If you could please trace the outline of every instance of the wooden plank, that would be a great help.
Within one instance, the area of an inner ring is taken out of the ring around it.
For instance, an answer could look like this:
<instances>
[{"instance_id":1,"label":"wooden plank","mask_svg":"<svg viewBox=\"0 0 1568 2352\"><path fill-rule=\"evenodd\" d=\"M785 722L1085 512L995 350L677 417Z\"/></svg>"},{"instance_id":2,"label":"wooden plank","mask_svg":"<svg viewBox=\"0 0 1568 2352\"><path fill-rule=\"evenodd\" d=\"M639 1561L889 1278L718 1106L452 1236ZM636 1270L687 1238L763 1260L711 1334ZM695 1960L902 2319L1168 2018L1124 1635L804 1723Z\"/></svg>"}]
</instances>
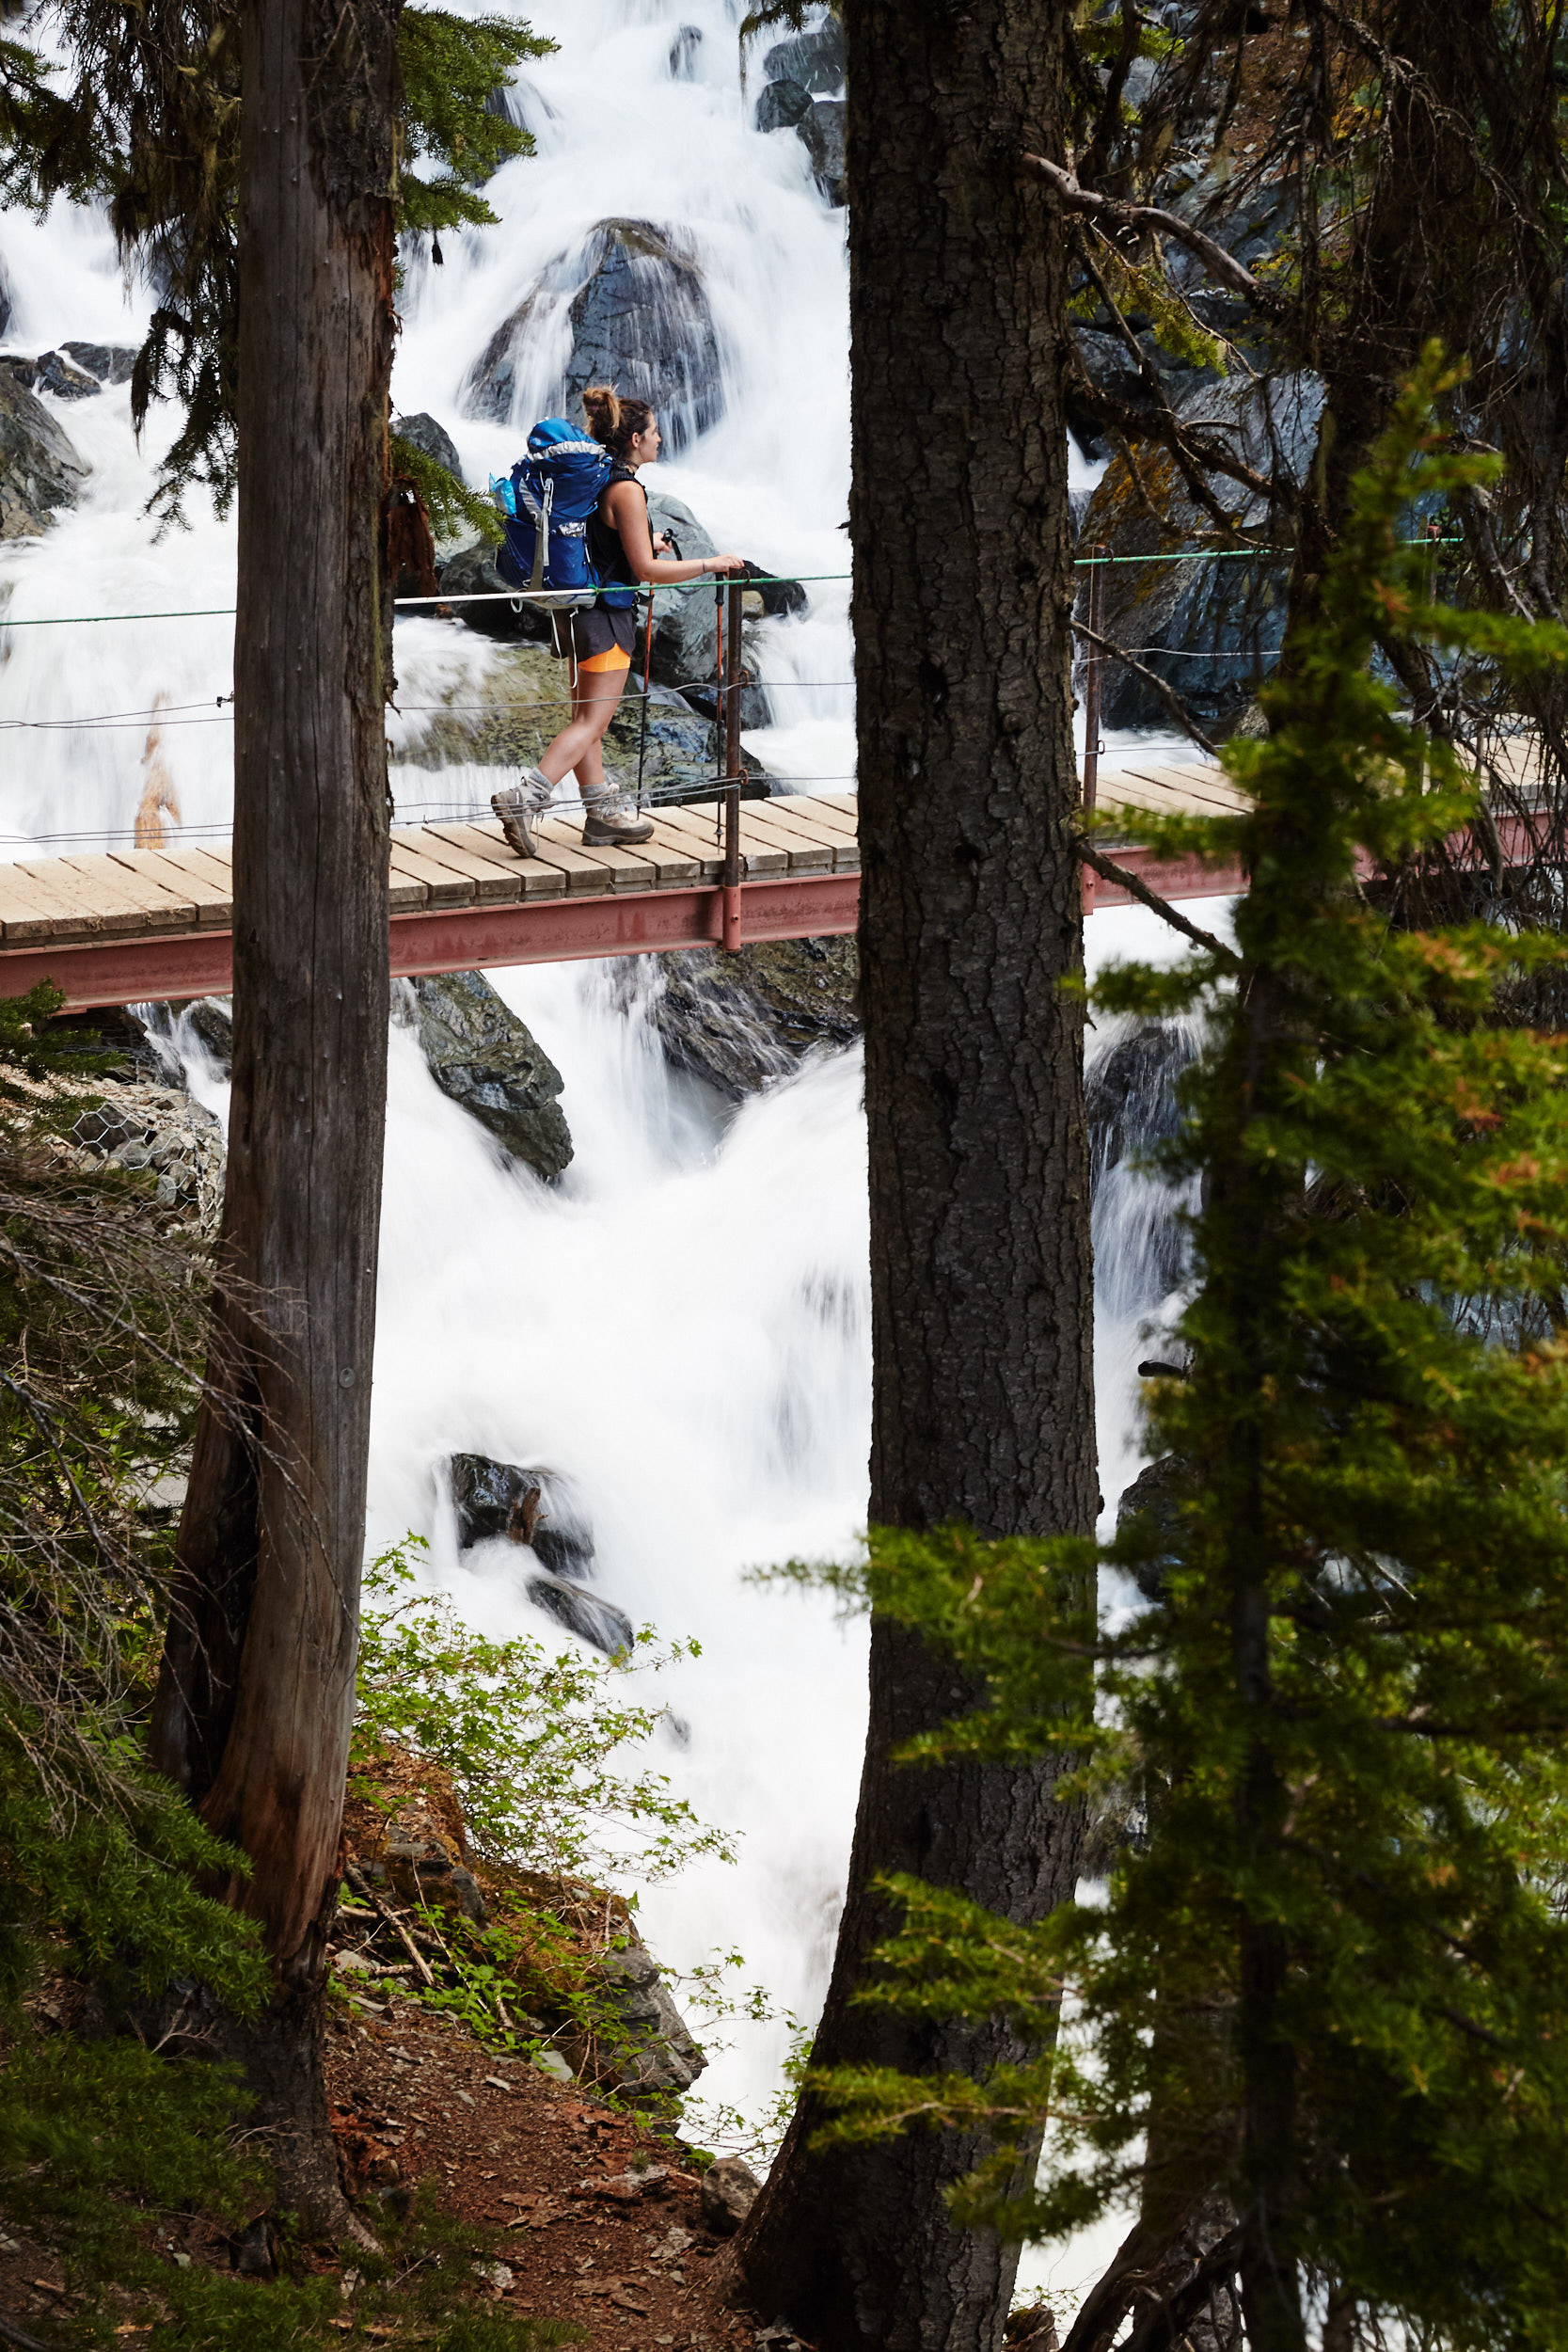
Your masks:
<instances>
[{"instance_id":1,"label":"wooden plank","mask_svg":"<svg viewBox=\"0 0 1568 2352\"><path fill-rule=\"evenodd\" d=\"M116 864L158 882L173 897L190 907L192 923L198 928L228 928L231 914L231 893L227 882L222 887L178 861L167 852L132 849L109 852Z\"/></svg>"},{"instance_id":2,"label":"wooden plank","mask_svg":"<svg viewBox=\"0 0 1568 2352\"><path fill-rule=\"evenodd\" d=\"M842 861L847 870L859 867L858 844L849 836L840 834L821 822L789 813L787 805L769 802L751 805L748 812L756 825L782 837L791 849L791 870L834 869ZM817 853L807 859L803 853L808 850Z\"/></svg>"},{"instance_id":3,"label":"wooden plank","mask_svg":"<svg viewBox=\"0 0 1568 2352\"><path fill-rule=\"evenodd\" d=\"M84 916L77 906L15 864L0 865L0 921L7 946L44 941L56 936L97 935L103 927L96 921Z\"/></svg>"},{"instance_id":4,"label":"wooden plank","mask_svg":"<svg viewBox=\"0 0 1568 2352\"><path fill-rule=\"evenodd\" d=\"M226 898L231 902L232 887L231 855L229 842L170 844L154 854L191 876L193 882L204 882L224 891Z\"/></svg>"},{"instance_id":5,"label":"wooden plank","mask_svg":"<svg viewBox=\"0 0 1568 2352\"><path fill-rule=\"evenodd\" d=\"M768 803L754 806L748 805L744 808L742 834L744 843L747 825L764 841L785 850L789 871L830 871L833 868L835 853L833 845L819 838L805 826L776 816Z\"/></svg>"},{"instance_id":6,"label":"wooden plank","mask_svg":"<svg viewBox=\"0 0 1568 2352\"><path fill-rule=\"evenodd\" d=\"M754 804L808 824L813 831L854 842L858 840L858 813L840 810L820 798L802 794L770 796L765 803Z\"/></svg>"},{"instance_id":7,"label":"wooden plank","mask_svg":"<svg viewBox=\"0 0 1568 2352\"><path fill-rule=\"evenodd\" d=\"M563 894L565 877L556 868L536 858L520 858L506 841L498 821L467 822L453 820L422 829L500 867L516 877L524 898Z\"/></svg>"},{"instance_id":8,"label":"wooden plank","mask_svg":"<svg viewBox=\"0 0 1568 2352\"><path fill-rule=\"evenodd\" d=\"M609 847L583 849L579 834L560 818L545 818L535 831L541 857L561 866L567 878L568 892L599 891L653 886L653 865L634 851Z\"/></svg>"},{"instance_id":9,"label":"wooden plank","mask_svg":"<svg viewBox=\"0 0 1568 2352\"><path fill-rule=\"evenodd\" d=\"M837 809L853 819L858 827L858 793L843 791L826 791L806 793L786 797L808 798L824 806Z\"/></svg>"},{"instance_id":10,"label":"wooden plank","mask_svg":"<svg viewBox=\"0 0 1568 2352\"><path fill-rule=\"evenodd\" d=\"M420 853L402 834L393 833L390 847L391 873L396 877L422 884L426 895L423 902L434 906L473 903L476 889L471 879Z\"/></svg>"},{"instance_id":11,"label":"wooden plank","mask_svg":"<svg viewBox=\"0 0 1568 2352\"><path fill-rule=\"evenodd\" d=\"M450 840L435 828L425 827L398 834L402 844L432 863L472 882L474 898L480 902L514 901L522 896L521 879L516 871Z\"/></svg>"},{"instance_id":12,"label":"wooden plank","mask_svg":"<svg viewBox=\"0 0 1568 2352\"><path fill-rule=\"evenodd\" d=\"M748 823L746 813L749 803L742 803L740 844L748 873L754 875L782 874L789 870L789 853L777 835L766 835ZM707 854L713 836L713 816L705 809L668 808L661 812L664 820L691 839ZM722 860L722 834L716 854Z\"/></svg>"},{"instance_id":13,"label":"wooden plank","mask_svg":"<svg viewBox=\"0 0 1568 2352\"><path fill-rule=\"evenodd\" d=\"M116 934L144 930L150 927L146 914L130 899L129 893L122 898L104 885L93 883L74 873L67 863L60 860L17 861L18 870L44 882L45 886L74 911L78 924Z\"/></svg>"},{"instance_id":14,"label":"wooden plank","mask_svg":"<svg viewBox=\"0 0 1568 2352\"><path fill-rule=\"evenodd\" d=\"M125 903L138 908L146 916L150 929L189 929L197 926L195 901L149 873L123 865L119 859L108 853L74 853L61 861L95 893L112 903Z\"/></svg>"},{"instance_id":15,"label":"wooden plank","mask_svg":"<svg viewBox=\"0 0 1568 2352\"><path fill-rule=\"evenodd\" d=\"M722 869L722 850L712 843L711 827L700 842L687 830L667 821L672 812L661 808L654 813L655 829L654 841L672 855L689 858L694 866L694 879L715 881L721 877Z\"/></svg>"}]
</instances>

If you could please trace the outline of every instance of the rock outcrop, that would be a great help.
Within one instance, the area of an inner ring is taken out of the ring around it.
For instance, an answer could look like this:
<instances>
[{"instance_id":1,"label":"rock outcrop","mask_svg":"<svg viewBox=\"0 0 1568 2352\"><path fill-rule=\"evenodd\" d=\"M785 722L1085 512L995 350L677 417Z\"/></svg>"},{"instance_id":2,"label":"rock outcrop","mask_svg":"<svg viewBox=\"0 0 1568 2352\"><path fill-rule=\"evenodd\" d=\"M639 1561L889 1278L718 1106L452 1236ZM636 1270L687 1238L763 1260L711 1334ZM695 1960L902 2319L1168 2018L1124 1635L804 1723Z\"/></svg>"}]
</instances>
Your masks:
<instances>
[{"instance_id":1,"label":"rock outcrop","mask_svg":"<svg viewBox=\"0 0 1568 2352\"><path fill-rule=\"evenodd\" d=\"M598 1963L594 1977L624 2033L626 2042L611 2055L619 2086L633 2095L681 2093L689 2089L707 2065L705 2055L690 2035L664 1982L657 1964L641 1942L633 1938L623 1950L607 1952Z\"/></svg>"},{"instance_id":2,"label":"rock outcrop","mask_svg":"<svg viewBox=\"0 0 1568 2352\"><path fill-rule=\"evenodd\" d=\"M464 393L468 413L502 423L532 424L516 413L521 355L564 281L577 284L568 308L571 346L557 389L546 395L545 406L576 416L583 389L593 382L610 382L656 406L666 444L673 455L715 421L722 406L721 369L712 312L701 273L666 230L650 222L612 218L597 224L577 252L562 257L494 334L470 373Z\"/></svg>"},{"instance_id":3,"label":"rock outcrop","mask_svg":"<svg viewBox=\"0 0 1568 2352\"><path fill-rule=\"evenodd\" d=\"M669 1060L734 1102L797 1070L809 1053L849 1044L860 1033L857 946L852 937L833 936L753 946L730 955L705 949L660 956L664 985L652 1013Z\"/></svg>"},{"instance_id":4,"label":"rock outcrop","mask_svg":"<svg viewBox=\"0 0 1568 2352\"><path fill-rule=\"evenodd\" d=\"M507 1152L547 1180L559 1175L571 1161L571 1136L558 1100L564 1081L529 1031L479 972L444 974L405 983L414 1003L413 1020L420 1044L437 1086L489 1131Z\"/></svg>"},{"instance_id":5,"label":"rock outcrop","mask_svg":"<svg viewBox=\"0 0 1568 2352\"><path fill-rule=\"evenodd\" d=\"M57 512L73 504L89 469L48 408L8 369L0 366L0 540L40 535Z\"/></svg>"},{"instance_id":6,"label":"rock outcrop","mask_svg":"<svg viewBox=\"0 0 1568 2352\"><path fill-rule=\"evenodd\" d=\"M456 446L437 420L427 412L418 412L410 416L399 416L392 419L392 433L452 473L461 482L464 478L463 469Z\"/></svg>"},{"instance_id":7,"label":"rock outcrop","mask_svg":"<svg viewBox=\"0 0 1568 2352\"><path fill-rule=\"evenodd\" d=\"M669 54L668 67L672 80L691 81L696 78L697 62L704 39L703 28L692 24L684 24L678 27Z\"/></svg>"}]
</instances>

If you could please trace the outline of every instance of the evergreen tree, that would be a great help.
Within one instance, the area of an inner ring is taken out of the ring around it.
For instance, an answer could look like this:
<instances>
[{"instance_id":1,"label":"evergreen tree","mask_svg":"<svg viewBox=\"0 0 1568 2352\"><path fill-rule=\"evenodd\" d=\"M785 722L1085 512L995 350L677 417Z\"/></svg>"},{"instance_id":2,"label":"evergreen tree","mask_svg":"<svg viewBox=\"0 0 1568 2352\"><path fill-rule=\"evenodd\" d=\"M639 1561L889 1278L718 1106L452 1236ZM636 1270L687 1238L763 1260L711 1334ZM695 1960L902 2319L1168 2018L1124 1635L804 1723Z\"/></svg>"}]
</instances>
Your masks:
<instances>
[{"instance_id":1,"label":"evergreen tree","mask_svg":"<svg viewBox=\"0 0 1568 2352\"><path fill-rule=\"evenodd\" d=\"M1431 354L1352 496L1349 523L1297 660L1267 696L1272 733L1226 755L1245 811L1149 825L1155 846L1245 863L1235 940L1168 973L1131 965L1101 982L1105 1008L1155 1016L1201 1006L1210 1027L1163 1170L1203 1184L1191 1230L1193 1295L1176 1327L1184 1370L1147 1391L1148 1444L1166 1460L1166 1507L1132 1520L1109 1549L884 1532L872 1538L865 1581L876 1616L918 1629L985 1686L985 1702L903 1751L915 1785L956 1759L1081 1761L1057 1794L1134 1789L1144 1823L1112 1868L1104 1900L1024 1925L908 1876L895 1886L905 1916L858 1998L909 2018L999 2014L1043 2045L1067 1993L1074 2009L1056 2057L972 2075L838 2068L821 2087L849 2144L909 2128L997 2132L1004 2144L954 2196L955 2218L1013 2234L1053 2237L1142 2198L1139 2224L1067 2340L1067 2352L1101 2352L1132 2313L1137 2350L1179 2343L1216 2296L1237 2289L1253 2352L1402 2341L1453 2347L1555 2347L1568 2324L1568 1931L1562 1800L1568 1781L1568 1365L1560 1296L1568 1234L1568 1103L1561 1037L1508 1024L1498 995L1564 956L1560 940L1481 923L1428 933L1392 930L1360 882L1466 824L1477 786L1369 667L1387 634L1521 670L1568 660L1564 632L1438 607L1409 530L1413 501L1484 483L1487 463L1450 454L1430 418L1454 383ZM1135 1578L1142 1601L1096 1615L1083 1597L1093 1564ZM1014 2153L1047 2116L1054 2134L1041 2186L1020 2185ZM1079 1677L1092 1656L1101 1680L1092 1716Z\"/></svg>"}]
</instances>

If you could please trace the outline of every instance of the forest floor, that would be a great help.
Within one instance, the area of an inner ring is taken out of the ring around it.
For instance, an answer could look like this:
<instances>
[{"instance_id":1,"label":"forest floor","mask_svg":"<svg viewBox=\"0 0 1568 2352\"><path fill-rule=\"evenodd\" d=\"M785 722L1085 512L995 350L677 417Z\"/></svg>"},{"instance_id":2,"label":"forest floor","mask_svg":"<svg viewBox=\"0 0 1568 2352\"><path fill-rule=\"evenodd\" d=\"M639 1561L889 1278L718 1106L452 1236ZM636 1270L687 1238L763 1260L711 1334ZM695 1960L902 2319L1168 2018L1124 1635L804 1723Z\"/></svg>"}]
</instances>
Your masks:
<instances>
[{"instance_id":1,"label":"forest floor","mask_svg":"<svg viewBox=\"0 0 1568 2352\"><path fill-rule=\"evenodd\" d=\"M726 2306L722 2241L706 2232L699 2216L700 2177L678 2139L644 2129L625 2109L604 2105L578 2085L557 2082L524 2058L499 2058L456 2023L394 1998L382 2018L334 2019L326 2074L346 2178L369 2181L396 2172L402 2192L427 2183L445 2213L495 2233L496 2265L484 2291L516 2314L577 2323L593 2352L645 2352L650 2345L696 2352L754 2344L758 2324Z\"/></svg>"}]
</instances>

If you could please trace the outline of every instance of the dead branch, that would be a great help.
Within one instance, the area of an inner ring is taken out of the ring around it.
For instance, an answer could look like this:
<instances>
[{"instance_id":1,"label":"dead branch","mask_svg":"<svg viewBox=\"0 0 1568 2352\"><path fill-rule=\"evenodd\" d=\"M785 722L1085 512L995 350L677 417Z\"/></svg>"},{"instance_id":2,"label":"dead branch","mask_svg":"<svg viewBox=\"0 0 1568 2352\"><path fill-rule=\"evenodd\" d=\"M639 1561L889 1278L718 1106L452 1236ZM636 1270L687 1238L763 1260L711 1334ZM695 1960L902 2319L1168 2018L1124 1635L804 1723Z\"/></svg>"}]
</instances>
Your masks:
<instances>
[{"instance_id":1,"label":"dead branch","mask_svg":"<svg viewBox=\"0 0 1568 2352\"><path fill-rule=\"evenodd\" d=\"M1074 633L1101 652L1116 659L1154 690L1178 724L1212 758L1217 761L1220 756L1219 748L1188 714L1180 698L1171 686L1125 649L1075 619L1071 624Z\"/></svg>"},{"instance_id":2,"label":"dead branch","mask_svg":"<svg viewBox=\"0 0 1568 2352\"><path fill-rule=\"evenodd\" d=\"M1187 246L1223 284L1273 313L1283 310L1278 298L1210 235L1163 208L1122 202L1082 187L1072 173L1042 157L1026 151L1022 158L1024 166L1042 177L1057 195L1064 208L1107 227L1158 231Z\"/></svg>"}]
</instances>

